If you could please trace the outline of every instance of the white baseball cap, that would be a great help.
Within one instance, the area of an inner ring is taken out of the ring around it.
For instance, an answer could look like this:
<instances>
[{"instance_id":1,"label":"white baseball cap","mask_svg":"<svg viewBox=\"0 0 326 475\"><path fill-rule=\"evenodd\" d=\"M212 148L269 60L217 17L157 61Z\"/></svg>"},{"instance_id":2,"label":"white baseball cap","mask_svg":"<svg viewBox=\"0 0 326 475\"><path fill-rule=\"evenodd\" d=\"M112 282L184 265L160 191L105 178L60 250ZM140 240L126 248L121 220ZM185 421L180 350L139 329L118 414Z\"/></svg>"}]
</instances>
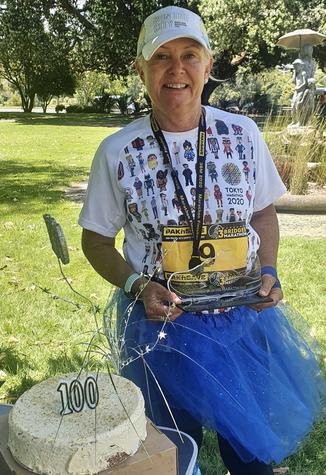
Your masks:
<instances>
[{"instance_id":1,"label":"white baseball cap","mask_svg":"<svg viewBox=\"0 0 326 475\"><path fill-rule=\"evenodd\" d=\"M211 53L209 41L203 21L198 15L189 10L174 6L168 6L157 11L146 18L143 24L139 35L137 47L137 58L141 53L147 62L159 47L172 40L179 38L191 38L195 40Z\"/></svg>"}]
</instances>

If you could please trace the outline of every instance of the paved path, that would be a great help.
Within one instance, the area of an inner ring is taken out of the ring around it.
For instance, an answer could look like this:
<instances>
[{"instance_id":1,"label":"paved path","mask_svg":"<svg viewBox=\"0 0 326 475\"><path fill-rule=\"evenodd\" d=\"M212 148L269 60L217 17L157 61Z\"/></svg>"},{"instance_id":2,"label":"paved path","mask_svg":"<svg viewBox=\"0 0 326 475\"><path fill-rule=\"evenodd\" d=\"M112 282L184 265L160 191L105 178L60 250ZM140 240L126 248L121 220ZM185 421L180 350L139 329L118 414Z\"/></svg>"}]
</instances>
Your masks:
<instances>
[{"instance_id":1,"label":"paved path","mask_svg":"<svg viewBox=\"0 0 326 475\"><path fill-rule=\"evenodd\" d=\"M319 238L326 237L326 215L306 214L298 214L278 213L278 217L279 221L281 237L290 236L302 236L315 238Z\"/></svg>"}]
</instances>

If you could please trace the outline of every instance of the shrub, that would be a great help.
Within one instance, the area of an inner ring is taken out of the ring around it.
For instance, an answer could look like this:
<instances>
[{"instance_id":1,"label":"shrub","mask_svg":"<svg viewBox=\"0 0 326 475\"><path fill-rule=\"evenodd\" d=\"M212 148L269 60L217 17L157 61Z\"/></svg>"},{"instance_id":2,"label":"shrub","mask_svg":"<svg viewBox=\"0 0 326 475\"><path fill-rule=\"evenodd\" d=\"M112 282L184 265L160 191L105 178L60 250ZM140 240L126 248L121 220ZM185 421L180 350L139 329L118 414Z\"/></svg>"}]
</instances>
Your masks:
<instances>
[{"instance_id":1,"label":"shrub","mask_svg":"<svg viewBox=\"0 0 326 475\"><path fill-rule=\"evenodd\" d=\"M57 104L55 107L55 112L58 113L64 110L65 110L65 105L61 104Z\"/></svg>"},{"instance_id":2,"label":"shrub","mask_svg":"<svg viewBox=\"0 0 326 475\"><path fill-rule=\"evenodd\" d=\"M116 102L118 106L120 111L123 115L127 114L128 108L128 106L130 102L130 96L125 94L121 94L117 99Z\"/></svg>"},{"instance_id":3,"label":"shrub","mask_svg":"<svg viewBox=\"0 0 326 475\"><path fill-rule=\"evenodd\" d=\"M66 107L66 112L69 113L93 113L100 112L93 106L85 106L83 107L79 105L71 105Z\"/></svg>"},{"instance_id":4,"label":"shrub","mask_svg":"<svg viewBox=\"0 0 326 475\"><path fill-rule=\"evenodd\" d=\"M325 185L326 181L326 158L324 138L323 136L325 125L324 120L315 115L312 119L309 127L301 131L292 128L288 128L288 117L284 116L278 116L274 118L270 116L265 123L263 129L264 137L273 157L274 161L282 179L292 194L306 194L308 187L308 181L313 181L319 186Z\"/></svg>"},{"instance_id":5,"label":"shrub","mask_svg":"<svg viewBox=\"0 0 326 475\"><path fill-rule=\"evenodd\" d=\"M134 114L136 115L140 113L143 107L142 103L137 101L138 100L134 100L133 102L134 108Z\"/></svg>"},{"instance_id":6,"label":"shrub","mask_svg":"<svg viewBox=\"0 0 326 475\"><path fill-rule=\"evenodd\" d=\"M21 99L18 93L12 93L10 97L8 99L6 103L6 105L17 106L21 106Z\"/></svg>"},{"instance_id":7,"label":"shrub","mask_svg":"<svg viewBox=\"0 0 326 475\"><path fill-rule=\"evenodd\" d=\"M66 107L66 112L69 113L78 113L83 112L83 108L81 106L77 105L70 105Z\"/></svg>"},{"instance_id":8,"label":"shrub","mask_svg":"<svg viewBox=\"0 0 326 475\"><path fill-rule=\"evenodd\" d=\"M116 98L109 94L106 93L101 96L96 97L93 102L93 106L98 112L105 113L110 113L113 107L116 103Z\"/></svg>"}]
</instances>

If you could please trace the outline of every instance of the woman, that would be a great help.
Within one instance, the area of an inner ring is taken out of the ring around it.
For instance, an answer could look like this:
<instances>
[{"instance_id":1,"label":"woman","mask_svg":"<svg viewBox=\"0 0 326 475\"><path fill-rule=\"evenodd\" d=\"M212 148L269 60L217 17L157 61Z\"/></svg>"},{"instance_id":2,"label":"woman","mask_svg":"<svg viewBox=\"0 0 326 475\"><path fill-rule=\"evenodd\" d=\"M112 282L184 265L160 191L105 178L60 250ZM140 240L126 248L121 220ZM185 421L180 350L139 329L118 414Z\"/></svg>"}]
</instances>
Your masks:
<instances>
[{"instance_id":1,"label":"woman","mask_svg":"<svg viewBox=\"0 0 326 475\"><path fill-rule=\"evenodd\" d=\"M273 204L285 191L266 146L254 122L248 118L201 105L201 94L212 69L212 55L204 25L198 16L183 8L165 7L146 18L139 36L136 67L152 101L152 115L139 119L105 140L98 149L93 163L86 200L79 221L83 229L83 251L96 271L108 281L123 290L118 293L118 324L129 362L123 373L142 388L148 415L159 425L178 427L193 436L200 447L203 425L217 430L222 459L232 475L264 475L272 473L271 461L278 461L296 449L298 443L309 430L320 409L319 394L324 389L323 382L315 383L318 366L310 352L307 364L300 356L303 343L288 324L281 311L274 308L283 297L276 270L279 234L277 218ZM250 272L258 254L262 271L259 295L269 302L229 308L203 308L194 313L184 311L185 302L197 290L204 296L218 281L222 289L227 277ZM140 203L136 193L130 194L136 176L142 181L146 172L155 181L157 174L165 176L165 206L161 202L161 188L155 185L149 197L141 196L150 212L149 220L139 213ZM156 157L145 171L135 166L132 174L128 168L128 157L140 154ZM236 146L237 138L241 138L243 156L252 157L247 170L243 172L243 162L227 151ZM217 157L206 145L210 137L221 146L228 142L229 148ZM205 183L209 191L207 212L212 216L218 216L216 223L204 225ZM115 247L115 237L122 227L125 233L124 258ZM301 381L292 381L300 370L310 383L309 397L304 396ZM216 202L211 171L213 164L224 204ZM184 164L192 172L195 188L183 178ZM150 241L152 256L147 256L145 248ZM172 206L176 194L181 207ZM186 151L175 157L175 148ZM288 338L285 344L281 335L286 332ZM193 188L197 194L193 206ZM248 190L253 198L247 202Z\"/></svg>"}]
</instances>

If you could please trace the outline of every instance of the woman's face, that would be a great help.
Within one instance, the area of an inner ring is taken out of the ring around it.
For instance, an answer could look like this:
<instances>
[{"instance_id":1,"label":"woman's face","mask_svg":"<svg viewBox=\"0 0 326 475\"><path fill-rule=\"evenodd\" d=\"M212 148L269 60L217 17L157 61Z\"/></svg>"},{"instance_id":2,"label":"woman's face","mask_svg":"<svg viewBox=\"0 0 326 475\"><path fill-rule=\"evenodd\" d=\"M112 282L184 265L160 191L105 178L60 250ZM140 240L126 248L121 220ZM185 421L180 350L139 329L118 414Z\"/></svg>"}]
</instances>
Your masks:
<instances>
[{"instance_id":1,"label":"woman's face","mask_svg":"<svg viewBox=\"0 0 326 475\"><path fill-rule=\"evenodd\" d=\"M144 60L137 63L137 69L140 76L145 85L152 102L154 111L161 111L165 113L182 111L186 113L196 107L200 107L201 99L201 95L205 82L208 78L211 70L212 60L206 53L204 49L200 44L193 40L188 38L180 38L169 42L160 47L153 55L149 62Z\"/></svg>"}]
</instances>

